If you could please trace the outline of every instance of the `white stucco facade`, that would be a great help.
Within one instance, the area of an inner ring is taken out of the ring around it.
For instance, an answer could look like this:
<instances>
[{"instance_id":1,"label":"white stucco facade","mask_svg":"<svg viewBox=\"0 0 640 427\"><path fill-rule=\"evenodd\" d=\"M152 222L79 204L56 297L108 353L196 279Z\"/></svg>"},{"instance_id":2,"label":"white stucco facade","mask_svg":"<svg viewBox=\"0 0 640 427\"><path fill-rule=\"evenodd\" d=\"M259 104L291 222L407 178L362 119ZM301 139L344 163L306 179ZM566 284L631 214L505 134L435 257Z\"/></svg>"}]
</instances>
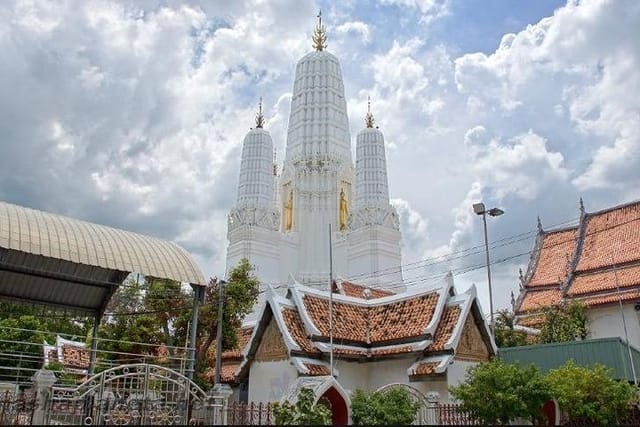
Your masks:
<instances>
[{"instance_id":1,"label":"white stucco facade","mask_svg":"<svg viewBox=\"0 0 640 427\"><path fill-rule=\"evenodd\" d=\"M616 337L617 336L625 340L622 315L619 304L601 307L592 307L587 310L589 337L594 339L597 338ZM640 311L635 310L635 303L627 303L623 305L623 311L626 323L628 337L630 345L640 348Z\"/></svg>"},{"instance_id":2,"label":"white stucco facade","mask_svg":"<svg viewBox=\"0 0 640 427\"><path fill-rule=\"evenodd\" d=\"M460 384L464 379L465 373L467 368L477 363L458 360L454 360L443 375L435 378L416 381L411 381L406 370L415 362L415 358L397 359L366 363L343 361L337 361L335 365L336 380L346 392L350 395L358 389L369 391L374 391L391 384L405 384L414 388L426 396L429 392L438 392L440 402L449 402L453 401L447 388ZM280 401L285 394L300 376L292 361L288 360L270 362L253 362L249 376L249 384L248 401L253 402L271 402Z\"/></svg>"},{"instance_id":3,"label":"white stucco facade","mask_svg":"<svg viewBox=\"0 0 640 427\"><path fill-rule=\"evenodd\" d=\"M283 361L263 362L254 362L249 375L249 383L248 398L250 402L272 402L279 401L285 394L291 385L298 377L298 373L296 369L288 359Z\"/></svg>"}]
</instances>

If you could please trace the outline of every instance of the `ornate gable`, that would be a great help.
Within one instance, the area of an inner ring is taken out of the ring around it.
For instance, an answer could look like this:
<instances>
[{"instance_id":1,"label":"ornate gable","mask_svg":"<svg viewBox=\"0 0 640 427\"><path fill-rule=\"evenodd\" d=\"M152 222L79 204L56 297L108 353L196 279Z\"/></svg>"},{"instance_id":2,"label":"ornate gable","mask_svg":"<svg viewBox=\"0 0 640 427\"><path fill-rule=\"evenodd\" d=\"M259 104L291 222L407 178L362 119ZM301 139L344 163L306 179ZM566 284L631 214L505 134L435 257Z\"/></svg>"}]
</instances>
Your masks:
<instances>
[{"instance_id":1,"label":"ornate gable","mask_svg":"<svg viewBox=\"0 0 640 427\"><path fill-rule=\"evenodd\" d=\"M288 352L281 333L274 318L272 317L262 336L258 349L255 356L255 361L275 361L286 360L288 357Z\"/></svg>"},{"instance_id":2,"label":"ornate gable","mask_svg":"<svg viewBox=\"0 0 640 427\"><path fill-rule=\"evenodd\" d=\"M489 352L486 344L475 321L473 314L469 313L465 321L456 352L456 359L471 361L487 361L489 358Z\"/></svg>"}]
</instances>

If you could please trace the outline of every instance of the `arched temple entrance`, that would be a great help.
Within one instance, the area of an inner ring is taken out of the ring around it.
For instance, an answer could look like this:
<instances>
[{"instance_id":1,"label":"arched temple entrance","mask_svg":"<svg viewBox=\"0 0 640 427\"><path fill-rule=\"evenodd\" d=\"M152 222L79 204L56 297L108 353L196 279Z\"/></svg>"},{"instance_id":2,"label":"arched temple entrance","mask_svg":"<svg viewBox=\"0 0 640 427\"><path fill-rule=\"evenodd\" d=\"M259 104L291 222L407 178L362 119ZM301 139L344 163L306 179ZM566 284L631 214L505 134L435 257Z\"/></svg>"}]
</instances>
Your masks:
<instances>
[{"instance_id":1,"label":"arched temple entrance","mask_svg":"<svg viewBox=\"0 0 640 427\"><path fill-rule=\"evenodd\" d=\"M282 401L296 402L301 388L309 388L314 392L315 398L315 402L328 406L332 413L332 425L349 425L350 398L346 392L333 376L318 376L316 377L300 377L291 385L287 394L283 397Z\"/></svg>"},{"instance_id":2,"label":"arched temple entrance","mask_svg":"<svg viewBox=\"0 0 640 427\"><path fill-rule=\"evenodd\" d=\"M317 402L322 403L327 405L331 411L332 415L332 425L336 426L339 425L347 425L349 420L348 406L344 399L335 387L331 387L321 395Z\"/></svg>"}]
</instances>

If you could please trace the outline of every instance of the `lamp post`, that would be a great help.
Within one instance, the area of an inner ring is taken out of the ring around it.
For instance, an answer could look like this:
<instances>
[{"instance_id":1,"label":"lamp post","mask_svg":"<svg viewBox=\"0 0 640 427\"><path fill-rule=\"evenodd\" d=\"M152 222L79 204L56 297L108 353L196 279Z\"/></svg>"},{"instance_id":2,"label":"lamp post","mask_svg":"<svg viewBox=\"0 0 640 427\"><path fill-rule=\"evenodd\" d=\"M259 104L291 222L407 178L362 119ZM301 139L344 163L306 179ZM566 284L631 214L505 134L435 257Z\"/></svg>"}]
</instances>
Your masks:
<instances>
[{"instance_id":1,"label":"lamp post","mask_svg":"<svg viewBox=\"0 0 640 427\"><path fill-rule=\"evenodd\" d=\"M214 383L216 385L220 384L222 364L221 362L222 354L222 332L224 296L224 285L227 283L223 280L218 280L219 290L219 297L217 325L216 346L216 361Z\"/></svg>"},{"instance_id":2,"label":"lamp post","mask_svg":"<svg viewBox=\"0 0 640 427\"><path fill-rule=\"evenodd\" d=\"M485 207L484 203L480 202L480 203L473 204L474 213L478 215L482 215L483 220L486 263L488 281L490 312L490 328L493 335L494 331L494 315L492 291L492 287L490 265L490 260L488 242L487 226L486 217L487 214L494 217L504 214L503 210L495 207L488 210Z\"/></svg>"}]
</instances>

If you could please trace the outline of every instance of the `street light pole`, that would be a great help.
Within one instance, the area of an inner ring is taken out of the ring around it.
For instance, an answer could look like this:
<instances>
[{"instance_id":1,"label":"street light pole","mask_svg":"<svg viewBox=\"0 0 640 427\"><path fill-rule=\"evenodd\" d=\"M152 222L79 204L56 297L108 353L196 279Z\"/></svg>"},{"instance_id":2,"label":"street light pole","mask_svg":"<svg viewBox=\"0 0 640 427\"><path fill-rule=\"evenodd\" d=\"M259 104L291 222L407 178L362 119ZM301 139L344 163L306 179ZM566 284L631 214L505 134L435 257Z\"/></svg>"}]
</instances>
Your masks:
<instances>
[{"instance_id":1,"label":"street light pole","mask_svg":"<svg viewBox=\"0 0 640 427\"><path fill-rule=\"evenodd\" d=\"M477 203L472 205L475 214L482 215L483 222L484 236L485 252L489 294L490 316L490 328L493 335L494 331L494 314L492 290L492 286L490 264L490 259L488 241L488 236L486 216L487 214L494 217L504 214L503 210L499 208L492 208L488 210L485 207L484 203Z\"/></svg>"},{"instance_id":2,"label":"street light pole","mask_svg":"<svg viewBox=\"0 0 640 427\"><path fill-rule=\"evenodd\" d=\"M485 248L486 264L488 283L489 294L490 316L490 328L492 333L494 333L494 310L493 305L492 286L490 266L490 259L488 243L488 237L486 216L486 212L483 212L482 216L484 229L484 238Z\"/></svg>"},{"instance_id":3,"label":"street light pole","mask_svg":"<svg viewBox=\"0 0 640 427\"><path fill-rule=\"evenodd\" d=\"M219 290L219 298L217 324L216 347L216 364L215 369L214 384L220 384L222 364L221 362L222 354L222 333L223 313L224 285L227 283L223 280L218 280Z\"/></svg>"}]
</instances>

